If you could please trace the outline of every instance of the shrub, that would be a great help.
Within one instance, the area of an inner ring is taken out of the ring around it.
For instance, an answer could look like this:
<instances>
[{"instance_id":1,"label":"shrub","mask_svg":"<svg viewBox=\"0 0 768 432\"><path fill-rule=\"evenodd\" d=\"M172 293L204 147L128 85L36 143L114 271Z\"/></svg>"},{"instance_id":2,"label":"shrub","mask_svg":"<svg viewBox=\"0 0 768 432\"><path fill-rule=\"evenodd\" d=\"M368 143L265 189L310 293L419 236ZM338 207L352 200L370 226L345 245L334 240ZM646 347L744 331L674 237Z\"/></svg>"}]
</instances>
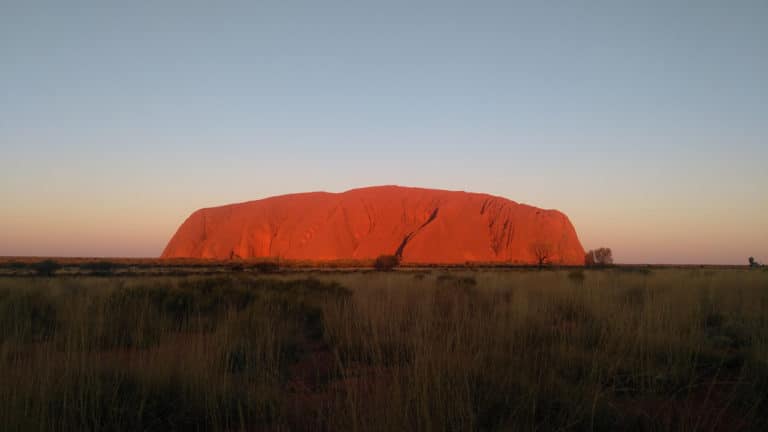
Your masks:
<instances>
[{"instance_id":1,"label":"shrub","mask_svg":"<svg viewBox=\"0 0 768 432\"><path fill-rule=\"evenodd\" d=\"M32 264L32 267L37 274L41 276L45 276L49 277L54 275L62 266L58 262L48 259L50 260L45 260Z\"/></svg>"},{"instance_id":2,"label":"shrub","mask_svg":"<svg viewBox=\"0 0 768 432\"><path fill-rule=\"evenodd\" d=\"M400 258L395 255L380 255L374 262L374 269L381 271L389 271L393 269L398 266L400 262Z\"/></svg>"},{"instance_id":3,"label":"shrub","mask_svg":"<svg viewBox=\"0 0 768 432\"><path fill-rule=\"evenodd\" d=\"M90 262L82 265L81 268L89 270L91 274L98 275L111 275L117 266L115 263L107 261L97 261L95 262Z\"/></svg>"},{"instance_id":4,"label":"shrub","mask_svg":"<svg viewBox=\"0 0 768 432\"><path fill-rule=\"evenodd\" d=\"M262 261L254 264L253 266L258 272L267 273L273 273L279 271L279 263L272 261Z\"/></svg>"}]
</instances>

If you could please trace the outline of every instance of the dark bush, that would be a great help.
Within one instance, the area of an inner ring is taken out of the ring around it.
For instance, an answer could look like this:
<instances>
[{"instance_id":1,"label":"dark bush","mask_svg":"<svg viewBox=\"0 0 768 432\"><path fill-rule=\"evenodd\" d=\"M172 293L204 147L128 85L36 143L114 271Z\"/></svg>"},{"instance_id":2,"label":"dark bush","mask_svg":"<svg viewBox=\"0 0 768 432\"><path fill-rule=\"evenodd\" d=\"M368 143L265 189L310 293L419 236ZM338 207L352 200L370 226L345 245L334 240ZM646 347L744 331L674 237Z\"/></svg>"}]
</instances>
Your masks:
<instances>
[{"instance_id":1,"label":"dark bush","mask_svg":"<svg viewBox=\"0 0 768 432\"><path fill-rule=\"evenodd\" d=\"M263 262L258 262L253 265L253 268L259 272L264 273L274 273L279 271L279 264L274 261L261 261Z\"/></svg>"},{"instance_id":2,"label":"dark bush","mask_svg":"<svg viewBox=\"0 0 768 432\"><path fill-rule=\"evenodd\" d=\"M398 266L400 262L400 258L395 255L380 255L374 262L374 269L381 271L388 271L393 269Z\"/></svg>"},{"instance_id":3,"label":"dark bush","mask_svg":"<svg viewBox=\"0 0 768 432\"><path fill-rule=\"evenodd\" d=\"M45 260L32 264L32 268L37 274L41 276L45 276L49 277L54 275L62 266L58 262L48 259L50 260Z\"/></svg>"},{"instance_id":4,"label":"dark bush","mask_svg":"<svg viewBox=\"0 0 768 432\"><path fill-rule=\"evenodd\" d=\"M98 275L111 275L114 271L118 265L115 263L107 261L97 261L83 264L80 268L90 271L91 274Z\"/></svg>"}]
</instances>

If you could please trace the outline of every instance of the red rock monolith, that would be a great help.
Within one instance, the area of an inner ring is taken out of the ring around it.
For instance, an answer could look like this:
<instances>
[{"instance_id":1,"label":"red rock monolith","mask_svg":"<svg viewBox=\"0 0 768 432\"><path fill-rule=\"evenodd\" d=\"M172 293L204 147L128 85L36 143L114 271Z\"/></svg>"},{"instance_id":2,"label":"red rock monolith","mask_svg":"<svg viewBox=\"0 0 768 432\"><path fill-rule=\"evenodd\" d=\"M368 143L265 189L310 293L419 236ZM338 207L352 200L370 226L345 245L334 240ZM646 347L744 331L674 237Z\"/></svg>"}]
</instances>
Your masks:
<instances>
[{"instance_id":1,"label":"red rock monolith","mask_svg":"<svg viewBox=\"0 0 768 432\"><path fill-rule=\"evenodd\" d=\"M438 264L485 263L537 264L536 250L548 249L548 262L567 265L583 265L584 252L573 226L564 214L555 210L545 210L487 194L393 186L379 186L351 190L341 193L312 192L277 196L254 201L197 210L181 225L164 250L162 258L242 259L271 257L287 260L329 261L336 260L369 260L385 254L398 254L404 263Z\"/></svg>"}]
</instances>

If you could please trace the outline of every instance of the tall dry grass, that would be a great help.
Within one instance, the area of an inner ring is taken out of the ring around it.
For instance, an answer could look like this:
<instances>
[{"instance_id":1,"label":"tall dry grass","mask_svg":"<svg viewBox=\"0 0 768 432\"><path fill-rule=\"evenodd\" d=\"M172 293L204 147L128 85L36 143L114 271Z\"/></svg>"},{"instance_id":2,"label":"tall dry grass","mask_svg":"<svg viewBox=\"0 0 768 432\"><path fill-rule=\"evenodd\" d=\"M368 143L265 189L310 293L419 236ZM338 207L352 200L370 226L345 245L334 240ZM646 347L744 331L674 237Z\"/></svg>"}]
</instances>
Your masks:
<instances>
[{"instance_id":1,"label":"tall dry grass","mask_svg":"<svg viewBox=\"0 0 768 432\"><path fill-rule=\"evenodd\" d=\"M768 271L659 269L650 270L472 271L434 269L430 271L289 273L262 278L251 276L120 278L0 278L0 430L295 430L766 430L768 419Z\"/></svg>"}]
</instances>

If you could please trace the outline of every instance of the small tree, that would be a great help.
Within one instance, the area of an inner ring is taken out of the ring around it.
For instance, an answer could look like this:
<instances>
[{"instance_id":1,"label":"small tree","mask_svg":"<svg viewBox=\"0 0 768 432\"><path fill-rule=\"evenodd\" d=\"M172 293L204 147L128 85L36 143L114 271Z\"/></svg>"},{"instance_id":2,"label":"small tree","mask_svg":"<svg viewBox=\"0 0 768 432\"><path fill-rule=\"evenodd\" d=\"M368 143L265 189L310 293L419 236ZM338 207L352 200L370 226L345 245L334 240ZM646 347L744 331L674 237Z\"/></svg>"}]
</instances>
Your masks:
<instances>
[{"instance_id":1,"label":"small tree","mask_svg":"<svg viewBox=\"0 0 768 432\"><path fill-rule=\"evenodd\" d=\"M585 266L608 266L613 264L612 252L610 248L599 248L597 249L588 251L585 255Z\"/></svg>"},{"instance_id":2,"label":"small tree","mask_svg":"<svg viewBox=\"0 0 768 432\"><path fill-rule=\"evenodd\" d=\"M600 248L595 251L595 259L597 264L603 266L613 265L613 261L612 252L610 248Z\"/></svg>"},{"instance_id":3,"label":"small tree","mask_svg":"<svg viewBox=\"0 0 768 432\"><path fill-rule=\"evenodd\" d=\"M752 267L759 267L762 265L753 258L755 257L750 257L748 258L749 266Z\"/></svg>"},{"instance_id":4,"label":"small tree","mask_svg":"<svg viewBox=\"0 0 768 432\"><path fill-rule=\"evenodd\" d=\"M374 262L374 269L381 271L388 271L393 269L398 266L400 262L400 258L396 255L380 255Z\"/></svg>"},{"instance_id":5,"label":"small tree","mask_svg":"<svg viewBox=\"0 0 768 432\"><path fill-rule=\"evenodd\" d=\"M589 250L589 251L585 253L585 266L590 267L594 266L596 265L596 261L595 254L594 250Z\"/></svg>"},{"instance_id":6,"label":"small tree","mask_svg":"<svg viewBox=\"0 0 768 432\"><path fill-rule=\"evenodd\" d=\"M543 266L551 263L553 252L553 248L551 244L547 243L540 242L536 242L531 245L531 251L536 261L539 268L542 268Z\"/></svg>"}]
</instances>

